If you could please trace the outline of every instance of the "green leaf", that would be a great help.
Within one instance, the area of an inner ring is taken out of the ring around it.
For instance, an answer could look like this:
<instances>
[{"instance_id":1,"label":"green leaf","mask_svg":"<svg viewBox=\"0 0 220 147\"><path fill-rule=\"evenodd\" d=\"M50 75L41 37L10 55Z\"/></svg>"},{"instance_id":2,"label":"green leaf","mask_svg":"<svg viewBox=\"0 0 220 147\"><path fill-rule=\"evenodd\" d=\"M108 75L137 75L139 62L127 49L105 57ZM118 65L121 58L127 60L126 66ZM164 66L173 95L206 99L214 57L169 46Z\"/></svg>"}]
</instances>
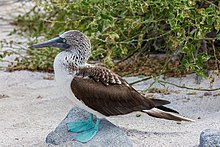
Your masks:
<instances>
[{"instance_id":1,"label":"green leaf","mask_svg":"<svg viewBox=\"0 0 220 147\"><path fill-rule=\"evenodd\" d=\"M220 40L220 33L218 33L216 38L218 39L216 40Z\"/></svg>"},{"instance_id":2,"label":"green leaf","mask_svg":"<svg viewBox=\"0 0 220 147\"><path fill-rule=\"evenodd\" d=\"M110 14L106 14L102 13L100 15L102 19L107 19L111 21L113 20L113 18Z\"/></svg>"}]
</instances>

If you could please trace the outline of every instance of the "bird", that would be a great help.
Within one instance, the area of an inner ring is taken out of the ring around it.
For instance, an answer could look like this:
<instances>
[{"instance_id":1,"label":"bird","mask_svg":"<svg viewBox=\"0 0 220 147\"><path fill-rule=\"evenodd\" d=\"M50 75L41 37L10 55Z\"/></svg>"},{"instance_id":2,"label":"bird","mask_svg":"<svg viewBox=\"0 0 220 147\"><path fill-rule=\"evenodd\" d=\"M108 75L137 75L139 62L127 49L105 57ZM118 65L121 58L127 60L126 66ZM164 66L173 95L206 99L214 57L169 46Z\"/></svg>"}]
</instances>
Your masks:
<instances>
[{"instance_id":1,"label":"bird","mask_svg":"<svg viewBox=\"0 0 220 147\"><path fill-rule=\"evenodd\" d=\"M53 66L54 68L56 82L60 89L76 106L89 112L90 114L87 120L82 120L74 122L70 122L66 124L69 132L73 132L78 134L73 139L80 142L85 143L91 140L98 132L101 119L110 117L111 116L118 116L128 114L136 111L140 111L154 117L177 121L193 121L192 119L179 115L177 111L164 106L170 103L170 102L166 100L147 98L141 94L131 86L121 77L106 67L89 64L87 62L91 54L92 49L90 39L83 33L77 30L68 30L54 39L30 46L32 48L36 48L55 47L61 50L55 57ZM92 118L95 114L96 119Z\"/></svg>"}]
</instances>

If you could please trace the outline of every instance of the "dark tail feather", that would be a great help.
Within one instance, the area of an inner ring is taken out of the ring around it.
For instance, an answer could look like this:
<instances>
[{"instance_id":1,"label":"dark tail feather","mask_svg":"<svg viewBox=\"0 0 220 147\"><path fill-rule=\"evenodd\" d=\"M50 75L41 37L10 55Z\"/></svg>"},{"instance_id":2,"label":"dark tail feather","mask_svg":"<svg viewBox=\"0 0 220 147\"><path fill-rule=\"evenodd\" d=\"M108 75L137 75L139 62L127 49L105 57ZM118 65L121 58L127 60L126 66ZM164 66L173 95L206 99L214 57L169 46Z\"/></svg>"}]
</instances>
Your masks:
<instances>
[{"instance_id":1,"label":"dark tail feather","mask_svg":"<svg viewBox=\"0 0 220 147\"><path fill-rule=\"evenodd\" d=\"M166 100L156 99L151 99L153 102L156 108L161 109L159 110L163 110L168 112L179 113L175 110L171 109L164 106L162 105L170 104L170 102Z\"/></svg>"},{"instance_id":2,"label":"dark tail feather","mask_svg":"<svg viewBox=\"0 0 220 147\"><path fill-rule=\"evenodd\" d=\"M155 107L157 108L164 111L169 112L175 113L179 114L179 112L170 108L163 106L157 106L159 107Z\"/></svg>"},{"instance_id":3,"label":"dark tail feather","mask_svg":"<svg viewBox=\"0 0 220 147\"><path fill-rule=\"evenodd\" d=\"M166 100L156 99L151 99L153 102L155 106L156 107L168 104L170 104L170 102Z\"/></svg>"}]
</instances>

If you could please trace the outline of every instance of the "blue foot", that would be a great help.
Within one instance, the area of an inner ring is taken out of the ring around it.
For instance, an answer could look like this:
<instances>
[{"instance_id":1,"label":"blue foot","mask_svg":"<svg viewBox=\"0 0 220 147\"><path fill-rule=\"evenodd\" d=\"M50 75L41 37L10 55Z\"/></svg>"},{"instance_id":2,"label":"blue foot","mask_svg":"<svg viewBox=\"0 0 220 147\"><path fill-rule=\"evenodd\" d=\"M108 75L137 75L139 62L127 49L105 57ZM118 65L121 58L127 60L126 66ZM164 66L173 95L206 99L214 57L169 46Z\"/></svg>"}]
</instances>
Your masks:
<instances>
[{"instance_id":1,"label":"blue foot","mask_svg":"<svg viewBox=\"0 0 220 147\"><path fill-rule=\"evenodd\" d=\"M88 120L84 120L80 121L67 123L67 128L69 132L73 132L76 133L92 129L92 127L93 129L95 125L93 121L93 117L91 113L90 116Z\"/></svg>"},{"instance_id":2,"label":"blue foot","mask_svg":"<svg viewBox=\"0 0 220 147\"><path fill-rule=\"evenodd\" d=\"M98 132L98 128L100 123L100 119L97 118L96 124L95 125L92 129L88 130L83 131L85 132L78 133L74 139L75 140L79 141L80 142L85 143L92 139L97 133Z\"/></svg>"}]
</instances>

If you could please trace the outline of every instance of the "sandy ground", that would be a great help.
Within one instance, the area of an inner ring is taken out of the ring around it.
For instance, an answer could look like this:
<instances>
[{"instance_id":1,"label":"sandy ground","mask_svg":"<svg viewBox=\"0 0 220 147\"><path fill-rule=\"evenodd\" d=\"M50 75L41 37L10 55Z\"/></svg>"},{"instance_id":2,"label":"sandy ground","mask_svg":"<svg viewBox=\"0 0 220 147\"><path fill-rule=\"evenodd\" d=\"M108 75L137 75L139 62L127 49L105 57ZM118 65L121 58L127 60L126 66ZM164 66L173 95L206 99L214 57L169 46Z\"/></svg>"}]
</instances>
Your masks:
<instances>
[{"instance_id":1,"label":"sandy ground","mask_svg":"<svg viewBox=\"0 0 220 147\"><path fill-rule=\"evenodd\" d=\"M59 122L64 118L68 111L71 107L71 104L69 100L59 94L59 91L54 90L54 81L44 80L43 77L49 75L42 73L35 73L24 71L9 73L1 71L0 74L0 111L0 136L1 140L0 142L0 146L6 146L10 147L21 146L32 146L38 144L35 146L43 146L44 141L47 134L56 127Z\"/></svg>"},{"instance_id":2,"label":"sandy ground","mask_svg":"<svg viewBox=\"0 0 220 147\"><path fill-rule=\"evenodd\" d=\"M22 71L18 71L10 73L2 71L0 71L0 139L1 137L0 146L6 146L10 147L21 146L46 146L45 139L46 135L55 128L66 115L73 106L70 100L66 98L56 88L55 80L46 80L54 74L36 72ZM163 146L170 147L177 147L196 146L199 142L199 135L202 130L209 128L220 129L220 99L219 92L196 92L167 86L166 88L170 91L169 95L153 93L154 97L166 99L172 102L169 107L174 108L184 115L197 120L192 123L184 123L178 124L175 122L152 118L144 114L137 118L135 113L110 119L113 123L125 129L130 139L134 141L134 146L150 146L159 147ZM200 87L205 87L209 85L209 80L203 80L199 85L194 83L195 79L195 75L188 75L187 77L179 79L173 78L167 80L181 85L185 84L189 86ZM151 83L153 81L146 81L135 86L136 89L142 89ZM165 88L156 83L155 87L161 89ZM137 77L133 78L125 78L129 81L137 79ZM216 81L214 86L220 85L219 80Z\"/></svg>"},{"instance_id":3,"label":"sandy ground","mask_svg":"<svg viewBox=\"0 0 220 147\"><path fill-rule=\"evenodd\" d=\"M22 71L18 71L10 73L0 70L0 146L3 147L38 146L36 147L47 146L45 143L45 138L49 132L55 129L55 128L66 115L73 106L70 100L64 97L56 88L54 80L46 80L54 74L36 72ZM159 147L163 146L170 147L193 147L198 145L199 141L199 136L202 130L209 128L220 129L220 91L206 92L201 92L182 89L167 85L164 87L158 84L153 86L162 89L167 88L170 92L169 96L162 93L153 93L152 95L156 98L166 99L172 102L169 107L174 108L184 115L197 120L192 123L184 123L178 124L175 122L152 118L144 114L137 118L135 113L111 119L113 123L125 129L130 139L134 142L134 146L146 146ZM22 3L13 3L5 1L8 5L1 5L2 0L0 3L0 13L5 15L0 16L0 40L4 39L11 40L18 37L6 35L14 28L7 23L19 13L20 8L24 6ZM209 80L202 79L201 84L196 84L194 75L189 75L181 79L173 78L168 79L168 81L179 85L184 84L191 87L198 87L209 88ZM152 80L135 85L136 89L141 90L150 84ZM216 78L213 88L220 86L219 78ZM128 81L137 80L137 77L132 77L130 78L126 78ZM19 38L23 42L25 43L25 38ZM6 64L0 63L0 67ZM4 19L6 15L8 19L10 20Z\"/></svg>"}]
</instances>

